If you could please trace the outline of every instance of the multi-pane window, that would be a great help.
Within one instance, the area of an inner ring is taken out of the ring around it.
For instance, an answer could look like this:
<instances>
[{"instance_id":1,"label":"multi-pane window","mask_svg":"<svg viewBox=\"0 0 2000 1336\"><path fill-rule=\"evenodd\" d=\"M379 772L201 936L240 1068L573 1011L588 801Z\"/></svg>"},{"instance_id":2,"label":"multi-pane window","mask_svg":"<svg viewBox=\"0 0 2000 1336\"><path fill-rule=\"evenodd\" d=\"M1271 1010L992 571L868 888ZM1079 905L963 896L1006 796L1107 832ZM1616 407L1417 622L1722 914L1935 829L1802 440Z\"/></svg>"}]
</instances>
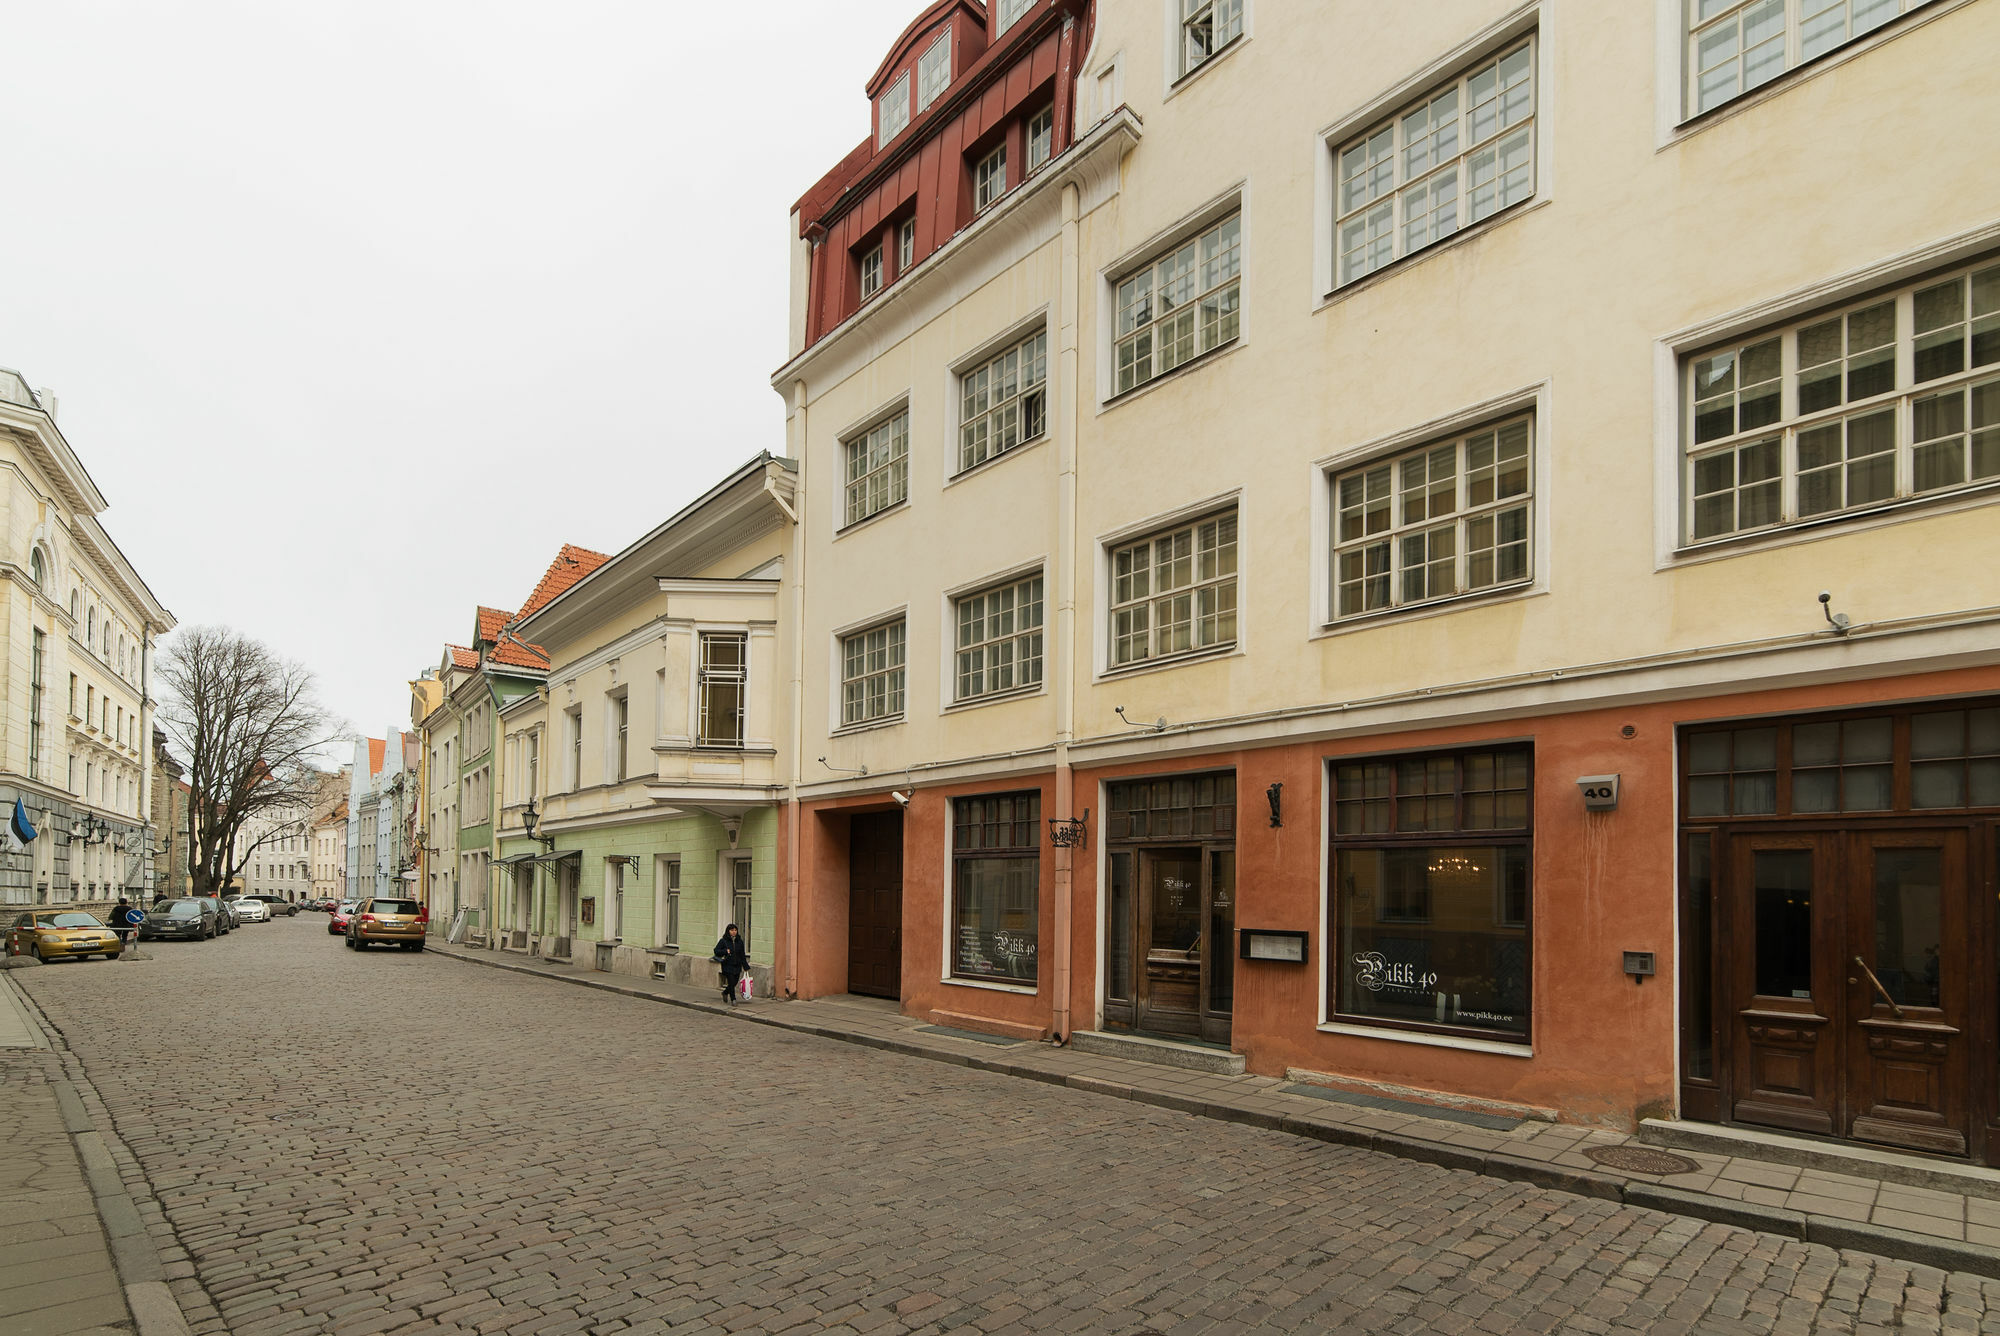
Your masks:
<instances>
[{"instance_id":1,"label":"multi-pane window","mask_svg":"<svg viewBox=\"0 0 2000 1336\"><path fill-rule=\"evenodd\" d=\"M960 701L1010 692L1040 684L1043 671L1044 580L1039 574L1030 578L980 591L957 600L955 607L956 637L955 663L956 697Z\"/></svg>"},{"instance_id":2,"label":"multi-pane window","mask_svg":"<svg viewBox=\"0 0 2000 1336\"><path fill-rule=\"evenodd\" d=\"M1330 902L1338 947L1328 957L1335 1016L1381 1025L1484 1031L1512 1039L1526 1038L1529 1018L1532 794L1529 751L1521 746L1334 762Z\"/></svg>"},{"instance_id":3,"label":"multi-pane window","mask_svg":"<svg viewBox=\"0 0 2000 1336\"><path fill-rule=\"evenodd\" d=\"M526 740L526 793L522 796L531 801L538 797L539 731L533 731L528 734Z\"/></svg>"},{"instance_id":4,"label":"multi-pane window","mask_svg":"<svg viewBox=\"0 0 2000 1336\"><path fill-rule=\"evenodd\" d=\"M31 636L31 659L29 753L28 773L30 778L39 778L43 728L43 711L42 702L44 686L45 632L39 628L33 628Z\"/></svg>"},{"instance_id":5,"label":"multi-pane window","mask_svg":"<svg viewBox=\"0 0 2000 1336\"><path fill-rule=\"evenodd\" d=\"M1534 43L1530 40L1487 60L1338 149L1335 187L1337 284L1346 284L1532 196L1535 189L1535 112Z\"/></svg>"},{"instance_id":6,"label":"multi-pane window","mask_svg":"<svg viewBox=\"0 0 2000 1336\"><path fill-rule=\"evenodd\" d=\"M731 920L737 926L747 954L753 928L753 908L752 859L747 855L730 860Z\"/></svg>"},{"instance_id":7,"label":"multi-pane window","mask_svg":"<svg viewBox=\"0 0 2000 1336\"><path fill-rule=\"evenodd\" d=\"M878 243L863 255L860 264L861 294L864 299L871 297L882 288L884 279L884 259L882 246Z\"/></svg>"},{"instance_id":8,"label":"multi-pane window","mask_svg":"<svg viewBox=\"0 0 2000 1336\"><path fill-rule=\"evenodd\" d=\"M1187 73L1198 67L1241 35L1243 30L1244 0L1181 0L1181 32L1182 72Z\"/></svg>"},{"instance_id":9,"label":"multi-pane window","mask_svg":"<svg viewBox=\"0 0 2000 1336\"><path fill-rule=\"evenodd\" d=\"M1218 223L1117 284L1116 389L1120 394L1235 339L1240 329L1241 214L1236 214Z\"/></svg>"},{"instance_id":10,"label":"multi-pane window","mask_svg":"<svg viewBox=\"0 0 2000 1336\"><path fill-rule=\"evenodd\" d=\"M1037 332L987 362L961 375L961 437L958 462L959 471L966 470L1026 441L1034 440L1045 432L1047 421L1046 375L1047 367L1046 330Z\"/></svg>"},{"instance_id":11,"label":"multi-pane window","mask_svg":"<svg viewBox=\"0 0 2000 1336\"><path fill-rule=\"evenodd\" d=\"M1052 153L1054 114L1052 104L1044 107L1029 118L1026 135L1027 170L1031 174L1047 163Z\"/></svg>"},{"instance_id":12,"label":"multi-pane window","mask_svg":"<svg viewBox=\"0 0 2000 1336\"><path fill-rule=\"evenodd\" d=\"M1706 111L1766 83L1789 68L1811 60L1877 28L1928 0L1693 0L1688 6L1689 31L1686 63L1690 111Z\"/></svg>"},{"instance_id":13,"label":"multi-pane window","mask_svg":"<svg viewBox=\"0 0 2000 1336\"><path fill-rule=\"evenodd\" d=\"M2000 263L1983 265L1690 359L1684 408L1689 424L1683 522L1687 540L1697 542L2000 480Z\"/></svg>"},{"instance_id":14,"label":"multi-pane window","mask_svg":"<svg viewBox=\"0 0 2000 1336\"><path fill-rule=\"evenodd\" d=\"M845 491L844 524L852 524L907 499L909 414L905 410L845 444Z\"/></svg>"},{"instance_id":15,"label":"multi-pane window","mask_svg":"<svg viewBox=\"0 0 2000 1336\"><path fill-rule=\"evenodd\" d=\"M680 940L681 865L679 859L661 858L656 863L657 892L660 903L656 936L659 947L677 947Z\"/></svg>"},{"instance_id":16,"label":"multi-pane window","mask_svg":"<svg viewBox=\"0 0 2000 1336\"><path fill-rule=\"evenodd\" d=\"M997 33L1004 33L1032 7L1036 0L999 0Z\"/></svg>"},{"instance_id":17,"label":"multi-pane window","mask_svg":"<svg viewBox=\"0 0 2000 1336\"><path fill-rule=\"evenodd\" d=\"M1335 475L1333 479L1335 616L1340 619L1525 582L1531 575L1532 418L1521 417Z\"/></svg>"},{"instance_id":18,"label":"multi-pane window","mask_svg":"<svg viewBox=\"0 0 2000 1336\"><path fill-rule=\"evenodd\" d=\"M955 976L1030 984L1038 978L1038 878L1040 858L1039 794L1027 793L961 798L953 801L953 923L952 972Z\"/></svg>"},{"instance_id":19,"label":"multi-pane window","mask_svg":"<svg viewBox=\"0 0 2000 1336\"><path fill-rule=\"evenodd\" d=\"M1917 707L1845 717L1808 717L1772 723L1691 731L1685 739L1685 812L1691 820L2000 807L2000 709L1988 698L1960 708Z\"/></svg>"},{"instance_id":20,"label":"multi-pane window","mask_svg":"<svg viewBox=\"0 0 2000 1336\"><path fill-rule=\"evenodd\" d=\"M583 732L581 706L569 710L566 716L570 747L569 768L570 787L576 790L582 788L582 755Z\"/></svg>"},{"instance_id":21,"label":"multi-pane window","mask_svg":"<svg viewBox=\"0 0 2000 1336\"><path fill-rule=\"evenodd\" d=\"M842 677L842 726L847 726L901 717L905 707L905 658L906 622L902 618L846 636L841 641Z\"/></svg>"},{"instance_id":22,"label":"multi-pane window","mask_svg":"<svg viewBox=\"0 0 2000 1336\"><path fill-rule=\"evenodd\" d=\"M1112 550L1111 663L1114 667L1233 644L1237 635L1237 516L1233 509Z\"/></svg>"},{"instance_id":23,"label":"multi-pane window","mask_svg":"<svg viewBox=\"0 0 2000 1336\"><path fill-rule=\"evenodd\" d=\"M747 671L747 635L740 633L701 633L699 640L699 746L738 747L743 746Z\"/></svg>"},{"instance_id":24,"label":"multi-pane window","mask_svg":"<svg viewBox=\"0 0 2000 1336\"><path fill-rule=\"evenodd\" d=\"M949 84L951 75L951 32L947 27L938 40L920 58L917 68L917 106L920 111L929 107Z\"/></svg>"},{"instance_id":25,"label":"multi-pane window","mask_svg":"<svg viewBox=\"0 0 2000 1336\"><path fill-rule=\"evenodd\" d=\"M915 263L916 223L914 217L903 221L898 228L898 252L897 271L899 275L907 272Z\"/></svg>"},{"instance_id":26,"label":"multi-pane window","mask_svg":"<svg viewBox=\"0 0 2000 1336\"><path fill-rule=\"evenodd\" d=\"M878 101L878 147L886 146L908 125L910 118L910 74L906 71Z\"/></svg>"},{"instance_id":27,"label":"multi-pane window","mask_svg":"<svg viewBox=\"0 0 2000 1336\"><path fill-rule=\"evenodd\" d=\"M975 208L982 210L994 203L1005 193L1007 186L1007 168L1006 147L1004 142L978 161L975 170Z\"/></svg>"}]
</instances>

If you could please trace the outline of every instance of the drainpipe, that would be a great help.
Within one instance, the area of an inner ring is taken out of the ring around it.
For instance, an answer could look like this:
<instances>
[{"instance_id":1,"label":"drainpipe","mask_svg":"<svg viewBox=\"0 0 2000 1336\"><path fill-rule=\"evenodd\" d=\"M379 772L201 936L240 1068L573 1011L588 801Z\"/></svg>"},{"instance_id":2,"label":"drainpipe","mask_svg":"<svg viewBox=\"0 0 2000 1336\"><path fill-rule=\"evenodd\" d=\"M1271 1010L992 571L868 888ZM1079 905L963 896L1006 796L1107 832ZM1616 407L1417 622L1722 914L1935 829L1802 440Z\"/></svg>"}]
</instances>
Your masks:
<instances>
[{"instance_id":1,"label":"drainpipe","mask_svg":"<svg viewBox=\"0 0 2000 1336\"><path fill-rule=\"evenodd\" d=\"M801 379L794 386L794 413L791 428L792 457L797 464L795 495L799 502L793 521L791 551L793 664L791 686L792 760L786 816L788 822L783 980L784 997L798 997L798 962L801 847L803 831L799 792L802 780L805 638L803 634L806 564L803 557L806 537L807 387Z\"/></svg>"},{"instance_id":2,"label":"drainpipe","mask_svg":"<svg viewBox=\"0 0 2000 1336\"><path fill-rule=\"evenodd\" d=\"M1062 188L1061 272L1058 285L1058 393L1066 401L1052 417L1058 424L1058 454L1055 643L1059 657L1056 674L1055 815L1065 818L1075 815L1074 780L1068 752L1074 733L1076 652L1075 621L1077 545L1077 434L1080 397L1077 388L1080 291L1079 232L1080 194L1073 181ZM1054 999L1052 1030L1056 1042L1066 1042L1073 1028L1071 1017L1074 850L1057 846L1054 854Z\"/></svg>"}]
</instances>

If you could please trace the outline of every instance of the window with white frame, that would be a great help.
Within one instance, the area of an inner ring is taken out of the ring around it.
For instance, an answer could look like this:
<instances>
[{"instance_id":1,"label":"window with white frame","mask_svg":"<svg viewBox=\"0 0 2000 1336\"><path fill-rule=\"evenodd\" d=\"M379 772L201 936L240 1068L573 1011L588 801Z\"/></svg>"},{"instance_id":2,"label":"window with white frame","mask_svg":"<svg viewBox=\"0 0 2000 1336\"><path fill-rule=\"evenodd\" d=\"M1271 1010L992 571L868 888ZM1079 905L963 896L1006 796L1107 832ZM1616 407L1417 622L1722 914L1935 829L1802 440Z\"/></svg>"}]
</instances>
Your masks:
<instances>
[{"instance_id":1,"label":"window with white frame","mask_svg":"<svg viewBox=\"0 0 2000 1336\"><path fill-rule=\"evenodd\" d=\"M2000 481L2000 263L1989 261L1690 357L1684 365L1683 538L1693 544Z\"/></svg>"},{"instance_id":2,"label":"window with white frame","mask_svg":"<svg viewBox=\"0 0 2000 1336\"><path fill-rule=\"evenodd\" d=\"M914 266L915 258L916 224L914 218L903 220L898 229L898 256L897 271L899 276Z\"/></svg>"},{"instance_id":3,"label":"window with white frame","mask_svg":"<svg viewBox=\"0 0 2000 1336\"><path fill-rule=\"evenodd\" d=\"M1007 166L1006 147L1003 142L980 160L975 167L975 209L982 210L989 207L1005 193L1007 186Z\"/></svg>"},{"instance_id":4,"label":"window with white frame","mask_svg":"<svg viewBox=\"0 0 2000 1336\"><path fill-rule=\"evenodd\" d=\"M911 115L910 104L911 76L906 70L878 101L878 147L886 146L908 125Z\"/></svg>"},{"instance_id":5,"label":"window with white frame","mask_svg":"<svg viewBox=\"0 0 2000 1336\"><path fill-rule=\"evenodd\" d=\"M680 938L680 896L681 864L679 858L659 854L655 860L655 946L661 948L678 947Z\"/></svg>"},{"instance_id":6,"label":"window with white frame","mask_svg":"<svg viewBox=\"0 0 2000 1336\"><path fill-rule=\"evenodd\" d=\"M961 701L1008 693L1041 684L1043 672L1044 579L1040 574L984 589L956 600L955 698Z\"/></svg>"},{"instance_id":7,"label":"window with white frame","mask_svg":"<svg viewBox=\"0 0 2000 1336\"><path fill-rule=\"evenodd\" d=\"M1686 95L1689 115L1706 111L1753 90L1781 74L1883 26L1900 15L1920 7L1929 0L1690 0L1687 6Z\"/></svg>"},{"instance_id":8,"label":"window with white frame","mask_svg":"<svg viewBox=\"0 0 2000 1336\"><path fill-rule=\"evenodd\" d=\"M907 408L844 444L845 462L844 524L852 524L906 500L908 484L908 442L909 418Z\"/></svg>"},{"instance_id":9,"label":"window with white frame","mask_svg":"<svg viewBox=\"0 0 2000 1336\"><path fill-rule=\"evenodd\" d=\"M936 42L920 57L917 68L917 106L920 111L928 108L949 84L951 76L951 33L948 26Z\"/></svg>"},{"instance_id":10,"label":"window with white frame","mask_svg":"<svg viewBox=\"0 0 2000 1336\"><path fill-rule=\"evenodd\" d=\"M1116 390L1120 394L1238 338L1240 321L1241 213L1220 221L1115 284L1117 320L1115 340Z\"/></svg>"},{"instance_id":11,"label":"window with white frame","mask_svg":"<svg viewBox=\"0 0 2000 1336\"><path fill-rule=\"evenodd\" d=\"M1036 0L999 0L998 9L998 23L995 33L1004 33L1032 7Z\"/></svg>"},{"instance_id":12,"label":"window with white frame","mask_svg":"<svg viewBox=\"0 0 2000 1336\"><path fill-rule=\"evenodd\" d=\"M568 709L565 716L569 748L569 788L574 790L582 788L582 756L583 730L581 706Z\"/></svg>"},{"instance_id":13,"label":"window with white frame","mask_svg":"<svg viewBox=\"0 0 2000 1336\"><path fill-rule=\"evenodd\" d=\"M1242 35L1244 20L1244 0L1181 0L1180 39L1182 74L1193 71Z\"/></svg>"},{"instance_id":14,"label":"window with white frame","mask_svg":"<svg viewBox=\"0 0 2000 1336\"><path fill-rule=\"evenodd\" d=\"M1020 444L1040 437L1047 428L1046 387L1047 359L1046 330L1039 331L963 375L960 379L961 407L961 436L958 464L959 471L967 470Z\"/></svg>"},{"instance_id":15,"label":"window with white frame","mask_svg":"<svg viewBox=\"0 0 2000 1336\"><path fill-rule=\"evenodd\" d=\"M612 783L623 782L627 777L627 765L629 722L629 695L622 689L614 693L607 693L605 780Z\"/></svg>"},{"instance_id":16,"label":"window with white frame","mask_svg":"<svg viewBox=\"0 0 2000 1336\"><path fill-rule=\"evenodd\" d=\"M1237 638L1237 514L1233 509L1113 547L1110 556L1112 595L1110 606L1111 666L1117 667L1230 645Z\"/></svg>"},{"instance_id":17,"label":"window with white frame","mask_svg":"<svg viewBox=\"0 0 2000 1336\"><path fill-rule=\"evenodd\" d=\"M865 299L871 297L882 288L884 276L884 259L882 246L878 243L863 255L860 264L860 286L861 296Z\"/></svg>"},{"instance_id":18,"label":"window with white frame","mask_svg":"<svg viewBox=\"0 0 2000 1336\"><path fill-rule=\"evenodd\" d=\"M1532 417L1526 415L1336 473L1332 478L1334 618L1347 618L1525 583L1531 576Z\"/></svg>"},{"instance_id":19,"label":"window with white frame","mask_svg":"<svg viewBox=\"0 0 2000 1336\"><path fill-rule=\"evenodd\" d=\"M1349 283L1534 195L1536 184L1534 41L1530 39L1482 62L1338 148L1336 155L1336 285Z\"/></svg>"},{"instance_id":20,"label":"window with white frame","mask_svg":"<svg viewBox=\"0 0 2000 1336\"><path fill-rule=\"evenodd\" d=\"M533 801L538 795L539 737L539 730L529 731L526 737L526 750L525 775L526 791L523 796L527 801Z\"/></svg>"},{"instance_id":21,"label":"window with white frame","mask_svg":"<svg viewBox=\"0 0 2000 1336\"><path fill-rule=\"evenodd\" d=\"M699 638L699 721L698 745L712 747L739 747L743 746L747 682L747 635L739 632L703 632Z\"/></svg>"},{"instance_id":22,"label":"window with white frame","mask_svg":"<svg viewBox=\"0 0 2000 1336\"><path fill-rule=\"evenodd\" d=\"M900 718L905 709L905 657L906 621L901 617L841 638L842 682L841 723L847 726Z\"/></svg>"},{"instance_id":23,"label":"window with white frame","mask_svg":"<svg viewBox=\"0 0 2000 1336\"><path fill-rule=\"evenodd\" d=\"M1027 124L1026 139L1027 171L1032 174L1048 162L1052 153L1054 113L1052 103L1033 114Z\"/></svg>"}]
</instances>

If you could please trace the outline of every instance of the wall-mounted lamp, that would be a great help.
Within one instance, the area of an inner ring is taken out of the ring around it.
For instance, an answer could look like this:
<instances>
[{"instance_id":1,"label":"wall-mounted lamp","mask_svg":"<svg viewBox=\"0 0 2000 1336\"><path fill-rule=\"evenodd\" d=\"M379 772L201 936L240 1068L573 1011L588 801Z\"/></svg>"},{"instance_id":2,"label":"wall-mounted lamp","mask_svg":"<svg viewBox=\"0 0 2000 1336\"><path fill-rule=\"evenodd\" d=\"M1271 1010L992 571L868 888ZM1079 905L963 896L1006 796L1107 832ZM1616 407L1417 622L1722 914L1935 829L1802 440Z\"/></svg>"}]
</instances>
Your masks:
<instances>
[{"instance_id":1,"label":"wall-mounted lamp","mask_svg":"<svg viewBox=\"0 0 2000 1336\"><path fill-rule=\"evenodd\" d=\"M547 850L553 851L554 838L539 835L537 829L541 818L535 800L531 799L522 817L524 827L527 837L538 842Z\"/></svg>"},{"instance_id":2,"label":"wall-mounted lamp","mask_svg":"<svg viewBox=\"0 0 2000 1336\"><path fill-rule=\"evenodd\" d=\"M1274 782L1267 787L1265 793L1270 811L1270 826L1274 828L1282 826L1281 809L1281 794L1284 786L1282 782Z\"/></svg>"},{"instance_id":3,"label":"wall-mounted lamp","mask_svg":"<svg viewBox=\"0 0 2000 1336\"><path fill-rule=\"evenodd\" d=\"M1115 712L1128 727L1143 729L1155 733L1164 732L1169 723L1164 716L1157 718L1153 724L1138 723L1133 721L1126 716L1125 707L1120 705L1114 707Z\"/></svg>"},{"instance_id":4,"label":"wall-mounted lamp","mask_svg":"<svg viewBox=\"0 0 2000 1336\"><path fill-rule=\"evenodd\" d=\"M1824 616L1836 635L1843 636L1848 635L1852 628L1851 620L1845 613L1833 613L1830 607L1831 591L1822 591L1818 597Z\"/></svg>"}]
</instances>

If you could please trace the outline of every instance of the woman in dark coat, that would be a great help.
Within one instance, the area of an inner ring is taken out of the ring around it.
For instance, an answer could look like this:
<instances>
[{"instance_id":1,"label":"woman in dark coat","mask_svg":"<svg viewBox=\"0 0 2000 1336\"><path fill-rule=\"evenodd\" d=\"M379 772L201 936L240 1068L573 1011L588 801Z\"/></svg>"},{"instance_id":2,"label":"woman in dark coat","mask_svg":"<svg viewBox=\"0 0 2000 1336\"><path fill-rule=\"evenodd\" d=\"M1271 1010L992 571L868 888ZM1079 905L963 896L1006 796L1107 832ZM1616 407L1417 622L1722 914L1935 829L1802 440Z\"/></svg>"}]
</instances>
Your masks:
<instances>
[{"instance_id":1,"label":"woman in dark coat","mask_svg":"<svg viewBox=\"0 0 2000 1336\"><path fill-rule=\"evenodd\" d=\"M715 947L713 958L720 966L724 999L729 1006L736 1003L739 980L748 967L746 944L735 923L730 923Z\"/></svg>"}]
</instances>

